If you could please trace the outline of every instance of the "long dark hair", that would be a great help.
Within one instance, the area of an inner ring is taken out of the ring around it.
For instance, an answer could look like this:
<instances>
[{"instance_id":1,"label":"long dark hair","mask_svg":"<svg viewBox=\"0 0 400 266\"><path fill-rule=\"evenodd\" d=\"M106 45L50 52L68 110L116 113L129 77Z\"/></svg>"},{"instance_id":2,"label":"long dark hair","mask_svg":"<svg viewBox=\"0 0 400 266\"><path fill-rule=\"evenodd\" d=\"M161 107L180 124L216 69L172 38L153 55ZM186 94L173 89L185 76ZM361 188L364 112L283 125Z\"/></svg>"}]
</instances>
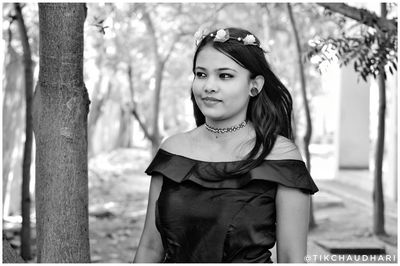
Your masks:
<instances>
[{"instance_id":1,"label":"long dark hair","mask_svg":"<svg viewBox=\"0 0 400 266\"><path fill-rule=\"evenodd\" d=\"M255 144L251 151L248 153L240 167L230 174L240 174L246 172L259 165L271 151L278 135L281 135L289 139L293 140L291 124L292 100L291 96L289 92L279 79L272 71L265 57L263 49L256 45L246 45L242 42L237 40L237 38L244 38L252 33L246 30L238 28L227 28L229 33L230 39L224 42L215 42L214 38L216 31L212 32L213 36L208 35L202 39L198 46L193 59L193 74L195 71L197 56L202 49L208 45L223 53L248 70L251 74L251 79L261 74L265 80L263 88L258 95L254 97L250 97L247 113L247 120L253 122L255 133ZM205 117L197 105L192 90L191 95L196 123L199 126L205 123ZM260 44L259 38L256 38L256 44Z\"/></svg>"}]
</instances>

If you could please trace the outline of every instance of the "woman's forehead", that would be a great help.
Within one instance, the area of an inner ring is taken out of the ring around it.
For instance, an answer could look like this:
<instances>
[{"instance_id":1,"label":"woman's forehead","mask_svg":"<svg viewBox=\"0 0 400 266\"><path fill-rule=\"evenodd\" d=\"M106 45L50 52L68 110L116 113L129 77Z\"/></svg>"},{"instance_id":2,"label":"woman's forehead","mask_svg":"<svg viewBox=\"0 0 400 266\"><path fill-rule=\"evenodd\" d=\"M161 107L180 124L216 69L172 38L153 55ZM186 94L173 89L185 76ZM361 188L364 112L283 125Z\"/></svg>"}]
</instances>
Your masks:
<instances>
[{"instance_id":1,"label":"woman's forehead","mask_svg":"<svg viewBox=\"0 0 400 266\"><path fill-rule=\"evenodd\" d=\"M208 68L215 69L226 68L230 68L239 70L244 68L241 66L228 56L211 46L206 46L199 52L197 57L196 60L196 67Z\"/></svg>"}]
</instances>

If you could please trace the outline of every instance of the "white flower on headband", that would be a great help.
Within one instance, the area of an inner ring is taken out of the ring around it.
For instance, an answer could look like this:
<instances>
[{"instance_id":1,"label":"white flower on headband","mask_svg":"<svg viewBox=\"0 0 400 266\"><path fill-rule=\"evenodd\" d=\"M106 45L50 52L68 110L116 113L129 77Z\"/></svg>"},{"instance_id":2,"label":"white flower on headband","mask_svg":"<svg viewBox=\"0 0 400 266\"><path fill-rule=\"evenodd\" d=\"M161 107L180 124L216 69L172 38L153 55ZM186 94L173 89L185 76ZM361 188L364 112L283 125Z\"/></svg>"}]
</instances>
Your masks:
<instances>
[{"instance_id":1,"label":"white flower on headband","mask_svg":"<svg viewBox=\"0 0 400 266\"><path fill-rule=\"evenodd\" d=\"M207 35L208 31L206 27L200 27L196 33L194 35L195 40L195 44L196 46L199 45L199 44L206 35Z\"/></svg>"},{"instance_id":2,"label":"white flower on headband","mask_svg":"<svg viewBox=\"0 0 400 266\"><path fill-rule=\"evenodd\" d=\"M224 42L228 40L229 38L229 34L228 30L221 29L216 32L216 37L215 35L214 41L219 42Z\"/></svg>"},{"instance_id":3,"label":"white flower on headband","mask_svg":"<svg viewBox=\"0 0 400 266\"><path fill-rule=\"evenodd\" d=\"M257 45L256 43L256 39L255 39L254 35L248 34L243 40L244 44L247 45Z\"/></svg>"}]
</instances>

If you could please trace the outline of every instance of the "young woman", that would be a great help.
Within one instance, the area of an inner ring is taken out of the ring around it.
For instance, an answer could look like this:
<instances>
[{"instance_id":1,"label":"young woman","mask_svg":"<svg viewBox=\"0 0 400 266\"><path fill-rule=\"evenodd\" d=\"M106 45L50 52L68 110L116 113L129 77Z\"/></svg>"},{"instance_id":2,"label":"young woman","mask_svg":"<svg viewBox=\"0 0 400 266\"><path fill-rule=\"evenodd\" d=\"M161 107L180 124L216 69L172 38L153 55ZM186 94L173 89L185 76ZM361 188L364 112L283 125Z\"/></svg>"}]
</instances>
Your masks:
<instances>
[{"instance_id":1,"label":"young woman","mask_svg":"<svg viewBox=\"0 0 400 266\"><path fill-rule=\"evenodd\" d=\"M144 229L135 258L135 262L185 262L189 263L226 262L244 263L253 262L272 262L270 249L277 243L277 262L303 262L306 254L310 195L318 191L292 139L291 121L292 101L288 91L270 69L259 41L252 33L242 29L228 28L201 35L193 62L192 99L197 127L191 131L175 135L164 141L146 172L152 176L148 206Z\"/></svg>"}]
</instances>

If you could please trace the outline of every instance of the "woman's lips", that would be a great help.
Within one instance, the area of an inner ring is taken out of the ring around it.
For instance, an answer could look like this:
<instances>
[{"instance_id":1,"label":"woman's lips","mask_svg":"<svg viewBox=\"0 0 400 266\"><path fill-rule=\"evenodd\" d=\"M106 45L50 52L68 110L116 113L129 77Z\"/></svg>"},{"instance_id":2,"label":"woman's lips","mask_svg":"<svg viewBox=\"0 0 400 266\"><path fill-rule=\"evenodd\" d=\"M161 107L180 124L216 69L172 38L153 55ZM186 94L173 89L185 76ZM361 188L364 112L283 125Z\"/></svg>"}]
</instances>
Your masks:
<instances>
[{"instance_id":1,"label":"woman's lips","mask_svg":"<svg viewBox=\"0 0 400 266\"><path fill-rule=\"evenodd\" d=\"M213 103L222 102L222 101L216 98L212 97L203 97L202 99L203 101Z\"/></svg>"}]
</instances>

